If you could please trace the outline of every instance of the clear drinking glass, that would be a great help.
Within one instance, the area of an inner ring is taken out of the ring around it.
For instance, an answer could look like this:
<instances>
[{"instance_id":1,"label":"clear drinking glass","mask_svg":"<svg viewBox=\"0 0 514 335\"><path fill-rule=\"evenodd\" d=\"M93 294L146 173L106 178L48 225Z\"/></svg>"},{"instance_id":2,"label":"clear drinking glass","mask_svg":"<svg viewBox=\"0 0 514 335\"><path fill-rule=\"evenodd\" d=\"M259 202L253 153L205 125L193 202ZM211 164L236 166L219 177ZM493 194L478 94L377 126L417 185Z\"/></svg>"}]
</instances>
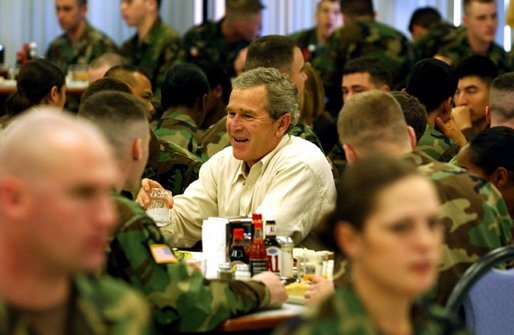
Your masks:
<instances>
[{"instance_id":1,"label":"clear drinking glass","mask_svg":"<svg viewBox=\"0 0 514 335\"><path fill-rule=\"evenodd\" d=\"M150 194L150 204L146 212L155 222L159 227L165 226L169 221L169 214L168 199L172 196L170 191L158 188L152 188Z\"/></svg>"}]
</instances>

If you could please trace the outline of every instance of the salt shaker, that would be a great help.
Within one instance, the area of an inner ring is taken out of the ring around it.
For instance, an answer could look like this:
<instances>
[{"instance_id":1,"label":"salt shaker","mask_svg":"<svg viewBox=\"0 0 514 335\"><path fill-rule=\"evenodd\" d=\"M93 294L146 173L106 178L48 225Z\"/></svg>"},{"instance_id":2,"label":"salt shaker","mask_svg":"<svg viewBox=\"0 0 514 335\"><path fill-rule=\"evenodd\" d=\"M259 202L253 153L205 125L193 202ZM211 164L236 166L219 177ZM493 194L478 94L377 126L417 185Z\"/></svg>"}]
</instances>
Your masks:
<instances>
[{"instance_id":1,"label":"salt shaker","mask_svg":"<svg viewBox=\"0 0 514 335\"><path fill-rule=\"evenodd\" d=\"M225 281L230 281L232 278L232 274L231 263L229 262L223 262L219 264L218 271L218 279Z\"/></svg>"},{"instance_id":2,"label":"salt shaker","mask_svg":"<svg viewBox=\"0 0 514 335\"><path fill-rule=\"evenodd\" d=\"M238 280L245 281L250 280L251 277L249 265L242 263L238 263L240 264L236 264L235 279Z\"/></svg>"}]
</instances>

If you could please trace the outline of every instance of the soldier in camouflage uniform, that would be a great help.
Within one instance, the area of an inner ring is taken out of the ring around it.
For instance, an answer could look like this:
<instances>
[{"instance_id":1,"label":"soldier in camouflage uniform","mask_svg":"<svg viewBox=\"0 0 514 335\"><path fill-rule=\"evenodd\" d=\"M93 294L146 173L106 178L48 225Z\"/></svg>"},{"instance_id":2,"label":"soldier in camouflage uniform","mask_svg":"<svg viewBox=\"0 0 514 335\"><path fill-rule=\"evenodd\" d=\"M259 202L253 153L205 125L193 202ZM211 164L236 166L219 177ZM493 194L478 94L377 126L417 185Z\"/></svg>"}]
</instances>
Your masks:
<instances>
[{"instance_id":1,"label":"soldier in camouflage uniform","mask_svg":"<svg viewBox=\"0 0 514 335\"><path fill-rule=\"evenodd\" d=\"M126 22L130 26L135 26L137 30L135 35L123 43L121 50L123 55L127 58L128 62L150 76L154 93L160 96L160 89L164 75L169 68L176 63L183 57L183 50L180 35L172 28L164 23L158 14L162 0L137 0L129 1L123 0L120 6L122 14Z\"/></svg>"},{"instance_id":2,"label":"soldier in camouflage uniform","mask_svg":"<svg viewBox=\"0 0 514 335\"><path fill-rule=\"evenodd\" d=\"M142 297L123 283L109 278L87 276L81 273L91 273L99 270L105 262L105 246L116 223L115 207L110 196L113 184L117 182L116 165L108 144L95 127L52 109L40 108L22 116L13 123L3 135L0 151L0 187L3 196L27 200L22 203L4 198L0 204L0 328L0 334L87 334L91 335L126 334L149 334L149 310Z\"/></svg>"},{"instance_id":3,"label":"soldier in camouflage uniform","mask_svg":"<svg viewBox=\"0 0 514 335\"><path fill-rule=\"evenodd\" d=\"M465 145L467 141L463 134L458 128L451 116L453 96L457 88L458 80L457 75L454 69L442 61L435 59L427 58L416 63L410 73L406 88L407 93L417 98L426 107L428 118L427 128L418 143L417 148L437 160L448 162L457 154L459 148Z\"/></svg>"},{"instance_id":4,"label":"soldier in camouflage uniform","mask_svg":"<svg viewBox=\"0 0 514 335\"><path fill-rule=\"evenodd\" d=\"M316 11L316 26L311 28L294 33L290 37L298 43L306 62L316 63L313 61L319 56L321 48L324 48L327 39L331 36L335 29L341 25L342 19L339 0L323 0L318 3Z\"/></svg>"},{"instance_id":5,"label":"soldier in camouflage uniform","mask_svg":"<svg viewBox=\"0 0 514 335\"><path fill-rule=\"evenodd\" d=\"M76 64L87 65L94 59L107 52L118 52L117 46L108 36L91 26L86 19L87 9L87 0L56 0L56 10L60 25L64 33L52 41L47 49L45 57L56 64L66 73L69 65Z\"/></svg>"},{"instance_id":6,"label":"soldier in camouflage uniform","mask_svg":"<svg viewBox=\"0 0 514 335\"><path fill-rule=\"evenodd\" d=\"M260 0L226 0L225 15L219 22L207 22L192 28L184 34L183 41L185 48L185 61L195 63L202 61L218 63L222 65L229 76L233 78L236 74L234 67L234 63L240 51L248 47L249 43L260 35L262 28L262 11L265 7Z\"/></svg>"},{"instance_id":7,"label":"soldier in camouflage uniform","mask_svg":"<svg viewBox=\"0 0 514 335\"><path fill-rule=\"evenodd\" d=\"M157 181L173 192L173 194L181 194L190 183L198 178L198 174L201 162L195 155L173 143L162 139L158 139L154 131L150 128L149 156L147 165L144 172L144 177L150 178ZM114 77L126 79L126 75L131 76L128 82L138 88L134 81L136 77L130 72L123 71L112 68L117 71L109 72L107 77L101 78L89 85L82 97L82 101L86 101L90 96L101 91L110 90L118 91L132 94L141 97L136 89L132 89L127 83ZM151 96L151 88L148 81L146 84ZM143 94L148 91L142 90ZM149 106L147 99L146 106Z\"/></svg>"},{"instance_id":8,"label":"soldier in camouflage uniform","mask_svg":"<svg viewBox=\"0 0 514 335\"><path fill-rule=\"evenodd\" d=\"M422 306L415 302L418 296L429 290L436 277L443 239L442 226L436 219L440 203L434 185L425 177L417 173L414 167L393 158L373 157L355 161L340 182L337 207L326 223L326 240L347 255L350 265L351 278L349 283L340 287L326 300L308 312L305 320L295 320L276 334L387 334L400 333L423 334L464 334L462 326L440 307ZM423 258L424 272L413 271L412 265ZM383 300L389 301L384 305ZM404 332L399 329L410 330Z\"/></svg>"},{"instance_id":9,"label":"soldier in camouflage uniform","mask_svg":"<svg viewBox=\"0 0 514 335\"><path fill-rule=\"evenodd\" d=\"M273 335L280 335L290 334L299 335L336 334L381 334L376 324L355 291L351 286L337 287L335 293L313 309L309 311L305 317L295 319L282 326ZM412 321L413 333L417 334L432 335L442 335L457 334L465 335L469 333L460 322L448 314L448 312L440 307L434 306L428 308L417 304L413 306L413 310L419 312Z\"/></svg>"},{"instance_id":10,"label":"soldier in camouflage uniform","mask_svg":"<svg viewBox=\"0 0 514 335\"><path fill-rule=\"evenodd\" d=\"M421 151L433 158L439 161L444 162L448 162L454 157L455 157L459 150L459 146L456 142L428 124L427 123L426 129L417 143L416 148Z\"/></svg>"},{"instance_id":11,"label":"soldier in camouflage uniform","mask_svg":"<svg viewBox=\"0 0 514 335\"><path fill-rule=\"evenodd\" d=\"M87 0L56 0L56 9L59 23L64 33L53 40L47 49L45 57L59 66L66 75L68 70L68 66L77 64L87 66L91 61L107 52L119 52L116 44L105 34L91 26L86 19L87 9ZM79 104L79 97L74 95L69 95L66 104L66 109L76 112Z\"/></svg>"},{"instance_id":12,"label":"soldier in camouflage uniform","mask_svg":"<svg viewBox=\"0 0 514 335\"><path fill-rule=\"evenodd\" d=\"M441 220L446 228L442 262L439 271L438 287L434 298L439 304L444 304L454 286L466 269L483 255L496 248L512 243L512 222L505 203L500 193L487 181L452 165L441 163L418 151L412 152L414 140L413 135L409 131L399 105L389 94L377 91L361 93L351 99L342 110L338 125L341 142L345 144L346 155L350 164L358 157L365 157L371 153L379 153L401 157L405 160L414 163L418 170L432 179L436 185L440 197L443 204L441 208ZM376 118L376 109L381 110L381 119Z\"/></svg>"},{"instance_id":13,"label":"soldier in camouflage uniform","mask_svg":"<svg viewBox=\"0 0 514 335\"><path fill-rule=\"evenodd\" d=\"M415 60L413 48L407 38L400 32L389 26L374 20L373 2L369 0L349 0L340 2L345 24L334 32L328 41L324 53L312 64L320 73L325 86L325 90L328 100L326 108L337 116L341 106L341 84L342 70L346 61L363 56L372 56L382 61L393 77L393 85L401 87L409 71Z\"/></svg>"},{"instance_id":14,"label":"soldier in camouflage uniform","mask_svg":"<svg viewBox=\"0 0 514 335\"><path fill-rule=\"evenodd\" d=\"M144 172L143 177L158 181L163 187L171 191L174 195L178 194L182 194L189 184L198 179L199 170L203 162L196 156L190 152L174 143L158 137L152 129L149 147L149 157L147 165Z\"/></svg>"},{"instance_id":15,"label":"soldier in camouflage uniform","mask_svg":"<svg viewBox=\"0 0 514 335\"><path fill-rule=\"evenodd\" d=\"M159 138L164 139L170 142L174 143L182 148L191 152L196 152L198 146L197 141L194 135L198 128L197 124L191 116L180 107L171 107L164 112L160 120L156 121L153 129Z\"/></svg>"},{"instance_id":16,"label":"soldier in camouflage uniform","mask_svg":"<svg viewBox=\"0 0 514 335\"><path fill-rule=\"evenodd\" d=\"M195 135L198 129L198 125L202 123L205 117L206 112L204 106L206 96L209 91L209 83L204 73L198 66L188 63L175 65L166 73L163 82L162 89L161 104L164 112L160 119L152 125L158 137L174 143L191 152L196 153L198 146Z\"/></svg>"},{"instance_id":17,"label":"soldier in camouflage uniform","mask_svg":"<svg viewBox=\"0 0 514 335\"><path fill-rule=\"evenodd\" d=\"M286 297L285 291L278 277L269 272L255 277L255 281L237 282L206 281L198 271L177 260L152 219L134 202L122 196L119 192L133 192L134 187L138 187L144 163L132 157L131 149L139 143L148 143L149 137L144 104L132 96L117 92L101 92L92 96L82 104L79 115L93 120L110 140L119 162L132 161L120 169L120 174L127 177L116 186L116 192L113 196L118 210L118 225L110 244L106 271L112 276L123 279L142 292L150 303L153 309L154 322L158 333L167 334L174 331L188 332L213 330L222 321L232 316L248 312L264 306L272 306L282 303ZM141 159L144 160L146 150L141 146ZM131 138L135 140L122 143L123 138Z\"/></svg>"},{"instance_id":18,"label":"soldier in camouflage uniform","mask_svg":"<svg viewBox=\"0 0 514 335\"><path fill-rule=\"evenodd\" d=\"M494 39L498 23L496 0L483 1L475 0L464 0L463 5L464 14L463 19L463 25L466 29L460 29L457 38L451 43L440 49L437 55L448 61L451 65L457 65L463 60L473 55L477 54L489 57L496 65L500 74L511 71L511 65L504 48L495 43Z\"/></svg>"},{"instance_id":19,"label":"soldier in camouflage uniform","mask_svg":"<svg viewBox=\"0 0 514 335\"><path fill-rule=\"evenodd\" d=\"M457 37L457 28L447 22L443 21L440 13L436 8L427 6L425 7L417 8L413 13L410 20L408 28L412 38L416 55L416 59L419 60L426 58L430 58L436 55L441 48L443 48L450 43L453 43Z\"/></svg>"},{"instance_id":20,"label":"soldier in camouflage uniform","mask_svg":"<svg viewBox=\"0 0 514 335\"><path fill-rule=\"evenodd\" d=\"M416 60L421 60L425 58L430 58L435 56L436 58L441 56L440 50L444 50L457 41L459 36L463 34L463 28L457 28L449 23L442 21L434 23L430 26L425 34L414 41L414 47L416 58Z\"/></svg>"}]
</instances>

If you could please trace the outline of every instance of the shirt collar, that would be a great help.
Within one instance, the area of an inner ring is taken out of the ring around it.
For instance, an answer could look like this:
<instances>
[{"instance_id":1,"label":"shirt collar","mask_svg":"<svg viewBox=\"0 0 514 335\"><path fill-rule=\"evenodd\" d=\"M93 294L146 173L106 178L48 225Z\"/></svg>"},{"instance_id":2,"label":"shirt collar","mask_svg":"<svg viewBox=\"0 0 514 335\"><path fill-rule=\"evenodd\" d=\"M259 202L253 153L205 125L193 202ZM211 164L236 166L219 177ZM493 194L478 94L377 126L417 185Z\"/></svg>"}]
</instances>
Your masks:
<instances>
[{"instance_id":1,"label":"shirt collar","mask_svg":"<svg viewBox=\"0 0 514 335\"><path fill-rule=\"evenodd\" d=\"M239 169L238 167L239 172L236 177L237 178L242 177L246 179L251 170L255 168L260 169L262 174L262 171L264 171L271 160L275 155L278 152L284 147L285 147L292 137L286 133L275 148L257 162L248 170L244 161L239 161Z\"/></svg>"}]
</instances>

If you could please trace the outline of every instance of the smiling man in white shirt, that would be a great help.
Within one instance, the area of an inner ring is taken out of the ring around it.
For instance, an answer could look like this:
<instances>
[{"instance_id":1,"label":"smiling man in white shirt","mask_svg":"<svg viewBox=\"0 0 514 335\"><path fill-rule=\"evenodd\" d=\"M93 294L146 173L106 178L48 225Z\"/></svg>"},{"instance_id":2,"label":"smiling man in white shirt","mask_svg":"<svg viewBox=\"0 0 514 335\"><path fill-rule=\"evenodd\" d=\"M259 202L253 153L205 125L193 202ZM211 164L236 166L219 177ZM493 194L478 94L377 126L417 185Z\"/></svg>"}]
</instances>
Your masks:
<instances>
[{"instance_id":1,"label":"smiling man in white shirt","mask_svg":"<svg viewBox=\"0 0 514 335\"><path fill-rule=\"evenodd\" d=\"M190 185L183 194L174 197L170 223L160 229L173 246L186 247L194 245L201 237L202 220L211 216L246 216L258 211L275 217L277 225L277 235L290 235L296 243L313 246L314 240L309 234L320 218L334 208L336 192L330 166L322 152L313 144L300 138L288 135L286 131L297 123L299 116L299 105L298 92L294 84L280 73L276 68L257 68L243 73L233 81L233 89L228 106L227 130L231 146L216 154L201 167L199 179ZM144 202L140 196L140 204Z\"/></svg>"}]
</instances>

